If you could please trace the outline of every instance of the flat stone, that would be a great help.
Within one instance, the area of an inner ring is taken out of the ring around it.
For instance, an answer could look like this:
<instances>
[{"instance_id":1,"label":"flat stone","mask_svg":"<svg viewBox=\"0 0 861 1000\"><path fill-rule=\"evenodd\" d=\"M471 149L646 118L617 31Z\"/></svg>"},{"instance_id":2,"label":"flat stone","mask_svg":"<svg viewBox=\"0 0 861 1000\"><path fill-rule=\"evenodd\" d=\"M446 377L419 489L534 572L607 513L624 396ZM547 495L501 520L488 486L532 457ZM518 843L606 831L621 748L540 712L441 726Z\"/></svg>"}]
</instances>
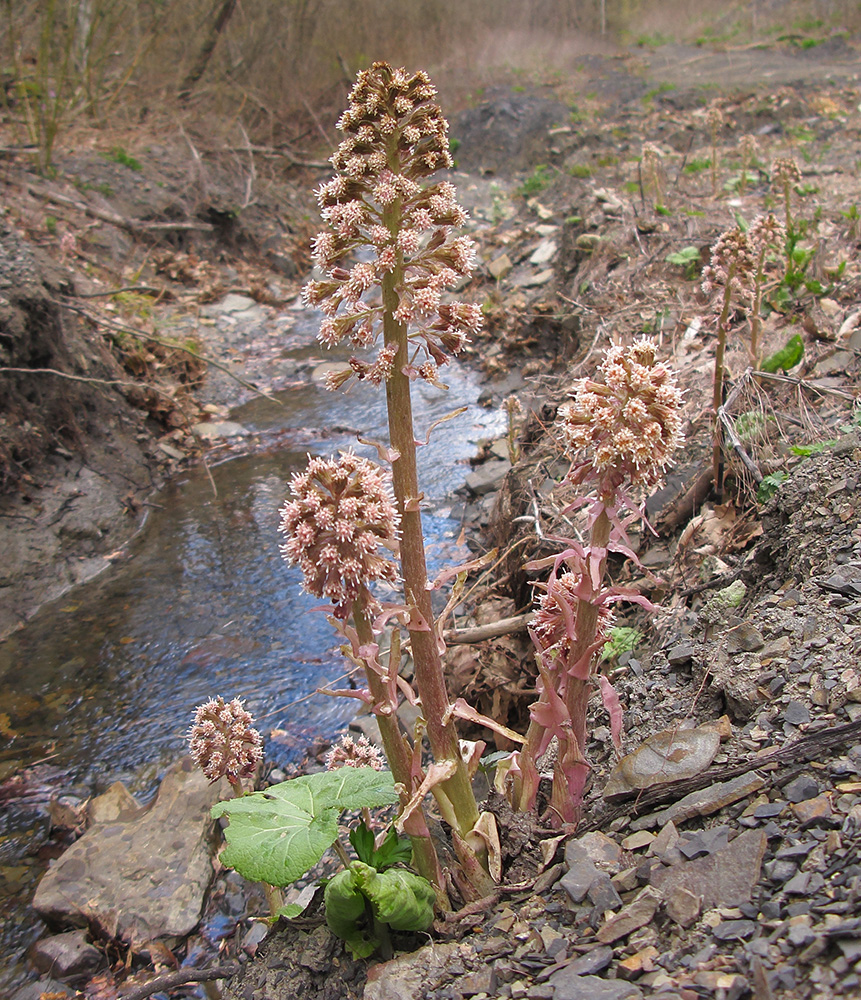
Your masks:
<instances>
[{"instance_id":1,"label":"flat stone","mask_svg":"<svg viewBox=\"0 0 861 1000\"><path fill-rule=\"evenodd\" d=\"M363 994L364 1000L411 1000L422 995L423 984L438 979L452 963L460 962L470 954L470 947L456 942L434 942L408 954L401 955L389 961L371 966Z\"/></svg>"},{"instance_id":2,"label":"flat stone","mask_svg":"<svg viewBox=\"0 0 861 1000\"><path fill-rule=\"evenodd\" d=\"M702 899L703 909L738 906L750 902L752 890L759 880L762 861L768 841L763 830L746 830L725 847L707 856L651 872L650 884L666 901L675 887L680 886Z\"/></svg>"},{"instance_id":3,"label":"flat stone","mask_svg":"<svg viewBox=\"0 0 861 1000\"><path fill-rule=\"evenodd\" d=\"M798 725L805 724L810 722L810 715L808 707L799 701L790 701L785 710L783 717L785 721L793 725Z\"/></svg>"},{"instance_id":4,"label":"flat stone","mask_svg":"<svg viewBox=\"0 0 861 1000\"><path fill-rule=\"evenodd\" d=\"M702 898L681 885L677 885L670 888L665 898L665 909L668 916L674 921L684 928L691 926L699 917L702 907Z\"/></svg>"},{"instance_id":5,"label":"flat stone","mask_svg":"<svg viewBox=\"0 0 861 1000\"><path fill-rule=\"evenodd\" d=\"M626 837L622 842L622 848L627 851L634 851L650 845L656 840L656 836L649 831L642 830L634 833Z\"/></svg>"},{"instance_id":6,"label":"flat stone","mask_svg":"<svg viewBox=\"0 0 861 1000\"><path fill-rule=\"evenodd\" d=\"M617 914L609 919L597 932L596 937L602 944L609 944L651 922L661 901L661 896L648 886L639 893L637 897Z\"/></svg>"},{"instance_id":7,"label":"flat stone","mask_svg":"<svg viewBox=\"0 0 861 1000\"><path fill-rule=\"evenodd\" d=\"M634 984L615 979L605 979L593 976L580 976L569 972L571 968L567 967L553 974L548 981L554 986L554 1000L640 1000L643 996L642 990Z\"/></svg>"},{"instance_id":8,"label":"flat stone","mask_svg":"<svg viewBox=\"0 0 861 1000\"><path fill-rule=\"evenodd\" d=\"M559 882L574 902L580 904L586 897L593 883L597 882L605 873L600 872L591 860L586 857L582 857L568 862L569 869Z\"/></svg>"},{"instance_id":9,"label":"flat stone","mask_svg":"<svg viewBox=\"0 0 861 1000\"><path fill-rule=\"evenodd\" d=\"M48 869L38 886L33 901L34 908L49 921L59 925L85 926L93 924L109 937L118 937L137 945L154 939L182 937L190 933L199 921L206 892L213 875L211 837L214 824L208 813L217 800L231 796L226 780L212 785L187 756L168 771L150 808L128 822L111 822L93 826Z\"/></svg>"},{"instance_id":10,"label":"flat stone","mask_svg":"<svg viewBox=\"0 0 861 1000\"><path fill-rule=\"evenodd\" d=\"M819 794L821 789L819 784L811 775L803 774L787 784L783 787L783 793L790 803L799 803L813 798Z\"/></svg>"},{"instance_id":11,"label":"flat stone","mask_svg":"<svg viewBox=\"0 0 861 1000\"><path fill-rule=\"evenodd\" d=\"M795 803L791 807L796 819L803 824L812 824L817 820L830 818L833 814L833 810L830 796L826 793L814 798Z\"/></svg>"},{"instance_id":12,"label":"flat stone","mask_svg":"<svg viewBox=\"0 0 861 1000\"><path fill-rule=\"evenodd\" d=\"M728 653L733 654L744 652L752 652L762 649L765 645L765 641L760 631L751 622L744 622L726 632L724 639L725 648Z\"/></svg>"},{"instance_id":13,"label":"flat stone","mask_svg":"<svg viewBox=\"0 0 861 1000\"><path fill-rule=\"evenodd\" d=\"M598 973L609 966L614 956L614 951L611 947L604 945L597 945L585 953L573 959L567 964L566 969L578 977ZM553 982L553 975L548 981Z\"/></svg>"},{"instance_id":14,"label":"flat stone","mask_svg":"<svg viewBox=\"0 0 861 1000\"><path fill-rule=\"evenodd\" d=\"M192 426L192 430L197 436L206 440L213 440L219 438L226 438L242 436L247 434L248 430L245 426L234 421L223 420L221 421L210 421L197 423Z\"/></svg>"},{"instance_id":15,"label":"flat stone","mask_svg":"<svg viewBox=\"0 0 861 1000\"><path fill-rule=\"evenodd\" d=\"M617 870L621 862L623 851L619 844L610 837L598 830L584 834L572 843L577 844L587 857L604 870L612 869ZM576 850L572 847L572 853ZM566 858L568 853L566 848Z\"/></svg>"},{"instance_id":16,"label":"flat stone","mask_svg":"<svg viewBox=\"0 0 861 1000\"><path fill-rule=\"evenodd\" d=\"M745 919L739 920L725 920L718 924L713 930L713 935L719 940L724 941L743 940L753 935L757 926L754 921Z\"/></svg>"},{"instance_id":17,"label":"flat stone","mask_svg":"<svg viewBox=\"0 0 861 1000\"><path fill-rule=\"evenodd\" d=\"M638 749L622 758L614 767L603 793L604 797L610 801L628 796L638 790L673 781L693 777L710 765L716 754L720 743L720 737L714 730L703 727L688 730L668 730L649 737Z\"/></svg>"},{"instance_id":18,"label":"flat stone","mask_svg":"<svg viewBox=\"0 0 861 1000\"><path fill-rule=\"evenodd\" d=\"M121 782L116 780L105 792L93 797L87 804L86 811L88 821L90 825L111 822L118 820L125 821L131 819L141 811L142 807Z\"/></svg>"},{"instance_id":19,"label":"flat stone","mask_svg":"<svg viewBox=\"0 0 861 1000\"><path fill-rule=\"evenodd\" d=\"M39 972L51 975L61 980L70 980L86 976L99 967L103 960L102 953L87 940L88 931L83 928L39 939L28 951L28 957Z\"/></svg>"},{"instance_id":20,"label":"flat stone","mask_svg":"<svg viewBox=\"0 0 861 1000\"><path fill-rule=\"evenodd\" d=\"M512 467L510 461L498 459L485 462L468 475L465 480L465 487L476 496L482 496L499 488L505 476Z\"/></svg>"},{"instance_id":21,"label":"flat stone","mask_svg":"<svg viewBox=\"0 0 861 1000\"><path fill-rule=\"evenodd\" d=\"M611 881L609 875L604 874L594 881L589 888L588 893L589 900L599 911L604 912L617 909L623 905L621 897Z\"/></svg>"},{"instance_id":22,"label":"flat stone","mask_svg":"<svg viewBox=\"0 0 861 1000\"><path fill-rule=\"evenodd\" d=\"M681 666L691 661L696 653L695 647L688 643L682 643L669 650L667 657L669 664L673 666Z\"/></svg>"},{"instance_id":23,"label":"flat stone","mask_svg":"<svg viewBox=\"0 0 861 1000\"><path fill-rule=\"evenodd\" d=\"M558 246L555 240L549 240L542 241L529 258L530 263L537 265L541 265L549 263L557 253Z\"/></svg>"},{"instance_id":24,"label":"flat stone","mask_svg":"<svg viewBox=\"0 0 861 1000\"><path fill-rule=\"evenodd\" d=\"M490 276L495 280L501 280L512 270L513 264L508 254L505 253L490 262L487 266Z\"/></svg>"},{"instance_id":25,"label":"flat stone","mask_svg":"<svg viewBox=\"0 0 861 1000\"><path fill-rule=\"evenodd\" d=\"M707 788L689 794L665 810L642 817L632 822L631 829L640 829L662 825L670 821L678 824L694 817L709 815L730 804L757 792L765 785L764 779L755 774L745 774L726 782L717 783Z\"/></svg>"},{"instance_id":26,"label":"flat stone","mask_svg":"<svg viewBox=\"0 0 861 1000\"><path fill-rule=\"evenodd\" d=\"M528 288L531 287L538 287L548 283L554 278L555 273L553 268L548 268L534 274L528 275L520 279L516 284L520 287Z\"/></svg>"}]
</instances>

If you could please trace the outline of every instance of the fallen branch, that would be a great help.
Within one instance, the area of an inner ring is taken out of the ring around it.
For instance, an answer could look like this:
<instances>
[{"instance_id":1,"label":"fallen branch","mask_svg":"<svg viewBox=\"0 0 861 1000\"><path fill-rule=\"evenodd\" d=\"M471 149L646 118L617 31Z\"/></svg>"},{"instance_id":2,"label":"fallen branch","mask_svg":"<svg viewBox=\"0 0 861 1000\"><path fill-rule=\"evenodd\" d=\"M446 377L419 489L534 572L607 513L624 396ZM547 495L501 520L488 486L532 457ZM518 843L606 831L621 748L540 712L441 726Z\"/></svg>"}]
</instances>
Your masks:
<instances>
[{"instance_id":1,"label":"fallen branch","mask_svg":"<svg viewBox=\"0 0 861 1000\"><path fill-rule=\"evenodd\" d=\"M207 365L219 369L245 388L277 404L282 405L279 400L237 375L226 365L211 358L197 352L183 344L161 339L151 334L143 333L125 325L94 315L85 309L74 306L70 303L64 302L64 307L83 316L96 324L125 333L142 341L155 343L161 346L183 352Z\"/></svg>"},{"instance_id":2,"label":"fallen branch","mask_svg":"<svg viewBox=\"0 0 861 1000\"><path fill-rule=\"evenodd\" d=\"M525 631L532 619L534 612L528 612L517 616L503 619L483 625L462 629L451 629L443 631L443 639L448 644L471 644L494 638Z\"/></svg>"},{"instance_id":3,"label":"fallen branch","mask_svg":"<svg viewBox=\"0 0 861 1000\"><path fill-rule=\"evenodd\" d=\"M690 793L774 764L785 767L790 767L813 760L821 760L824 751L853 745L861 736L861 719L840 726L830 727L802 737L778 749L735 764L716 769L708 769L696 776L678 781L664 783L640 792L636 799L604 810L578 828L578 833L602 829L606 823L620 816L640 815L653 809L677 801Z\"/></svg>"},{"instance_id":4,"label":"fallen branch","mask_svg":"<svg viewBox=\"0 0 861 1000\"><path fill-rule=\"evenodd\" d=\"M94 206L67 196L45 191L29 181L6 176L2 180L24 188L30 194L47 202L72 208L91 217L126 230L136 235L150 235L162 232L187 231L213 232L214 228L211 224L194 221L146 222L127 218L111 211Z\"/></svg>"},{"instance_id":5,"label":"fallen branch","mask_svg":"<svg viewBox=\"0 0 861 1000\"><path fill-rule=\"evenodd\" d=\"M157 992L192 983L208 982L219 979L225 979L235 974L240 968L239 963L234 962L228 964L212 967L208 969L180 969L157 976L146 983L120 995L120 1000L143 1000Z\"/></svg>"}]
</instances>

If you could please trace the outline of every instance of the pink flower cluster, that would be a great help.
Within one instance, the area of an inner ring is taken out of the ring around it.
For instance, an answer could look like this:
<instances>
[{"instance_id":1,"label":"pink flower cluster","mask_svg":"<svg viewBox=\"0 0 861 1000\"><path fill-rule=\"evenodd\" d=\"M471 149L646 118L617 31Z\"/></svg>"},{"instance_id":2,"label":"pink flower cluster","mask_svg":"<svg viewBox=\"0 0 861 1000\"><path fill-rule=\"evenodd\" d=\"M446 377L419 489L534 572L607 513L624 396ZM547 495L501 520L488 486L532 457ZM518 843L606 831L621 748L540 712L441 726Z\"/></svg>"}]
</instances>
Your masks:
<instances>
[{"instance_id":1,"label":"pink flower cluster","mask_svg":"<svg viewBox=\"0 0 861 1000\"><path fill-rule=\"evenodd\" d=\"M395 562L379 554L380 545L396 552L398 516L387 473L374 463L348 452L336 458L311 457L304 472L293 475L291 483L292 497L282 509L279 530L289 537L281 547L283 558L302 569L305 589L312 594L332 600L337 617L347 617L350 605L370 581L382 579L393 582L398 578Z\"/></svg>"},{"instance_id":2,"label":"pink flower cluster","mask_svg":"<svg viewBox=\"0 0 861 1000\"><path fill-rule=\"evenodd\" d=\"M259 732L251 726L253 719L239 698L227 703L220 696L197 707L192 725L188 732L189 748L192 758L211 782L226 776L233 784L243 777L253 775L262 757L262 738Z\"/></svg>"},{"instance_id":3,"label":"pink flower cluster","mask_svg":"<svg viewBox=\"0 0 861 1000\"><path fill-rule=\"evenodd\" d=\"M382 751L371 743L365 736L361 734L355 741L350 735L345 735L327 752L325 759L325 765L327 769L332 770L342 766L355 767L370 767L376 770L383 770L385 766L385 759Z\"/></svg>"},{"instance_id":4,"label":"pink flower cluster","mask_svg":"<svg viewBox=\"0 0 861 1000\"><path fill-rule=\"evenodd\" d=\"M538 646L543 652L558 651L565 660L577 638L575 625L578 606L581 600L594 596L591 591L586 592L591 582L585 580L582 573L566 572L544 584L535 584L545 591L538 599L536 611L531 624L531 631ZM598 608L598 620L596 628L596 641L602 641L607 637L613 618L612 612L604 604Z\"/></svg>"},{"instance_id":5,"label":"pink flower cluster","mask_svg":"<svg viewBox=\"0 0 861 1000\"><path fill-rule=\"evenodd\" d=\"M656 360L654 343L641 339L629 347L611 346L599 370L604 382L584 379L577 384L574 399L560 408L558 423L566 445L572 452L592 456L577 467L569 478L576 483L597 479L600 492L617 489L626 481L643 489L653 488L661 481L675 450L682 441L681 392L671 369Z\"/></svg>"},{"instance_id":6,"label":"pink flower cluster","mask_svg":"<svg viewBox=\"0 0 861 1000\"><path fill-rule=\"evenodd\" d=\"M411 328L410 339L433 365L428 367L411 358L401 360L401 368L410 376L434 380L437 367L459 352L483 323L479 306L443 302L443 295L471 273L476 257L471 239L451 235L467 221L467 214L457 202L455 187L447 181L422 188L419 180L452 163L448 148L448 124L433 99L437 94L424 71L410 76L381 62L360 73L337 127L347 134L331 160L339 174L319 188L316 195L327 227L312 243L313 260L326 276L305 285L304 301L325 313L318 339L329 348L348 338L355 347L370 348L378 339L384 308L391 308L397 321ZM391 375L389 363L354 364L351 371L328 387L334 388L352 375L377 382ZM388 275L392 277L398 302L382 304L376 293ZM361 248L369 250L373 258L345 267L341 262Z\"/></svg>"}]
</instances>

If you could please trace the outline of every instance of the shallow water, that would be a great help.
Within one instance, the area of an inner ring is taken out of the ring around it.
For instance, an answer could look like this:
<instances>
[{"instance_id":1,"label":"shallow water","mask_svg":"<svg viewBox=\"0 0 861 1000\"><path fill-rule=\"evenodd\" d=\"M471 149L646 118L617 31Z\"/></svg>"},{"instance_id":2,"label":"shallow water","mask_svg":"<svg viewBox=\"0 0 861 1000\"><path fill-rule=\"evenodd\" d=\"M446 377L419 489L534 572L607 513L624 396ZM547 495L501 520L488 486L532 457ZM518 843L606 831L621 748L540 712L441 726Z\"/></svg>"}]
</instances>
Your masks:
<instances>
[{"instance_id":1,"label":"shallow water","mask_svg":"<svg viewBox=\"0 0 861 1000\"><path fill-rule=\"evenodd\" d=\"M279 554L278 510L286 497L290 476L309 452L327 455L347 446L375 458L374 448L355 444L357 430L369 439L386 437L384 391L356 383L349 393L329 393L309 380L278 395L281 406L260 398L234 410L230 416L256 434L257 451L211 468L217 496L203 468L184 473L156 496L145 528L130 544L126 560L42 611L0 647L0 682L4 689L0 720L0 781L28 767L33 795L7 803L0 821L0 903L6 902L0 937L0 964L40 931L26 905L41 864L32 857L47 797L60 793L86 799L119 778L144 798L153 790L160 774L184 749L184 737L194 706L214 695L244 698L267 739L267 757L283 763L299 755L310 742L331 737L355 712L356 702L313 694L319 685L336 683L346 666L317 599L301 592L299 571L286 566ZM446 496L463 481L478 441L502 433L502 415L478 406L478 378L461 368L451 368L449 393L421 383L414 391L417 437L424 439L428 427L460 405L468 412L435 428L428 445L419 449L420 475L428 504L425 523L431 573L456 552L460 524L447 517ZM307 343L294 350L299 361L321 352Z\"/></svg>"}]
</instances>

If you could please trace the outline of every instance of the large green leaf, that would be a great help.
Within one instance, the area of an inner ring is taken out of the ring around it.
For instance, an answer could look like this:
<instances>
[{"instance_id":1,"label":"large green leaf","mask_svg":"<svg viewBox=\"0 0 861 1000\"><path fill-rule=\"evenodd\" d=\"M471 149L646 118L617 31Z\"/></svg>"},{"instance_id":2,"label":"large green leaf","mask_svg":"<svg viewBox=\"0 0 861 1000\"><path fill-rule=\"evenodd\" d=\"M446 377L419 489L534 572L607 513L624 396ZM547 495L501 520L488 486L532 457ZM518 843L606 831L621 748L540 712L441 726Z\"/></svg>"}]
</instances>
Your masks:
<instances>
[{"instance_id":1,"label":"large green leaf","mask_svg":"<svg viewBox=\"0 0 861 1000\"><path fill-rule=\"evenodd\" d=\"M378 919L397 930L410 931L426 930L433 922L435 895L433 888L428 880L412 872L403 869L393 868L380 872L359 862L353 862L351 866L355 879L364 895L370 900Z\"/></svg>"},{"instance_id":2,"label":"large green leaf","mask_svg":"<svg viewBox=\"0 0 861 1000\"><path fill-rule=\"evenodd\" d=\"M373 808L395 803L398 799L391 773L367 768L342 767L336 770L291 779L260 792L216 804L210 812L215 819L227 814L231 822L224 833L228 844L221 856L222 862L250 880L263 881L276 886L284 886L294 881L316 864L336 838L338 815L345 809Z\"/></svg>"}]
</instances>

